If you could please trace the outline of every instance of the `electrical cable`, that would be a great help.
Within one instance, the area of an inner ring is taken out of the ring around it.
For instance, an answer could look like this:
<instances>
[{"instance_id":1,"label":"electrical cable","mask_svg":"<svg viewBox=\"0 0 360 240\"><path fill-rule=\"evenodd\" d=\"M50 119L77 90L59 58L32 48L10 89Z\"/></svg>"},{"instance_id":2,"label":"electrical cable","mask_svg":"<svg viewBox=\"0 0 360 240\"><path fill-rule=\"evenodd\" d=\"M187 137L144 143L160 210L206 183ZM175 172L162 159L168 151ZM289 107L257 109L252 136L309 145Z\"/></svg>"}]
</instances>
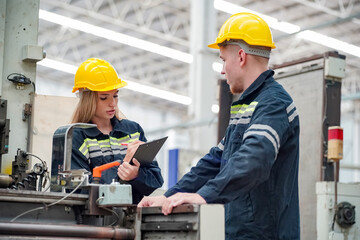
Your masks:
<instances>
[{"instance_id":1,"label":"electrical cable","mask_svg":"<svg viewBox=\"0 0 360 240\"><path fill-rule=\"evenodd\" d=\"M35 83L25 76L25 75L17 73L12 73L7 76L7 78L8 80L16 84L21 85L26 85L31 84L33 86L34 92L35 94L36 92L36 88ZM12 76L14 77L11 77Z\"/></svg>"},{"instance_id":2,"label":"electrical cable","mask_svg":"<svg viewBox=\"0 0 360 240\"><path fill-rule=\"evenodd\" d=\"M31 83L32 83L32 81L24 75L22 74L16 73L12 73L7 76L7 78L8 80L14 83L22 85L27 85ZM13 76L12 78L10 77Z\"/></svg>"},{"instance_id":3,"label":"electrical cable","mask_svg":"<svg viewBox=\"0 0 360 240\"><path fill-rule=\"evenodd\" d=\"M109 225L108 226L108 227L113 226L120 220L120 218L117 212L113 210L106 207L102 206L99 205L99 201L102 199L104 199L104 197L99 197L96 201L96 205L101 208L114 214L116 218L116 220L112 223Z\"/></svg>"},{"instance_id":4,"label":"electrical cable","mask_svg":"<svg viewBox=\"0 0 360 240\"><path fill-rule=\"evenodd\" d=\"M43 165L47 168L47 166L46 162L42 160L42 159L35 155L31 153L26 152L26 155L32 156L40 160Z\"/></svg>"},{"instance_id":5,"label":"electrical cable","mask_svg":"<svg viewBox=\"0 0 360 240\"><path fill-rule=\"evenodd\" d=\"M45 173L47 180L48 178L49 184L45 190L43 191L46 192L51 186L51 181L50 176L48 171ZM45 186L44 184L43 187Z\"/></svg>"},{"instance_id":6,"label":"electrical cable","mask_svg":"<svg viewBox=\"0 0 360 240\"><path fill-rule=\"evenodd\" d=\"M22 216L23 216L31 212L39 210L46 209L50 207L55 205L64 200L74 193L85 181L86 178L84 178L82 182L75 187L71 192L62 198L48 205L44 204L46 206L40 207L38 207L24 212L20 214L13 218L10 222L14 222L14 221Z\"/></svg>"},{"instance_id":7,"label":"electrical cable","mask_svg":"<svg viewBox=\"0 0 360 240\"><path fill-rule=\"evenodd\" d=\"M331 226L331 230L334 231L334 228L337 215L337 211L336 209L333 217L332 225Z\"/></svg>"},{"instance_id":8,"label":"electrical cable","mask_svg":"<svg viewBox=\"0 0 360 240\"><path fill-rule=\"evenodd\" d=\"M105 198L103 197L99 197L96 201L96 205L100 206L99 205L99 201Z\"/></svg>"},{"instance_id":9,"label":"electrical cable","mask_svg":"<svg viewBox=\"0 0 360 240\"><path fill-rule=\"evenodd\" d=\"M36 92L36 87L34 82L31 82L32 85L34 89L34 95Z\"/></svg>"},{"instance_id":10,"label":"electrical cable","mask_svg":"<svg viewBox=\"0 0 360 240\"><path fill-rule=\"evenodd\" d=\"M43 160L39 157L34 154L26 152L26 155L34 157L41 161L42 165L43 164L45 168L45 179L50 182L51 181L50 178L47 165L46 161ZM50 186L50 183L49 185L44 191L44 192L48 190ZM42 182L41 184L43 184Z\"/></svg>"}]
</instances>

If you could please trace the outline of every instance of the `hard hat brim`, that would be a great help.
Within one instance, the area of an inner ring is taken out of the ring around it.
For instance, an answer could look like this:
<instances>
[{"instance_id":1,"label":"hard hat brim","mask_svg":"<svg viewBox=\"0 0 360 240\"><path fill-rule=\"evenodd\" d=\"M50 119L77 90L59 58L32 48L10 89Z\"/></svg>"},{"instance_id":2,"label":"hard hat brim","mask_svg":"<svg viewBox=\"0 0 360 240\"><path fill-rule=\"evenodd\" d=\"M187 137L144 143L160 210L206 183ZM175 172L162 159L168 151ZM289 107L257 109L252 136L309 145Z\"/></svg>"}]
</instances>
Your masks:
<instances>
[{"instance_id":1,"label":"hard hat brim","mask_svg":"<svg viewBox=\"0 0 360 240\"><path fill-rule=\"evenodd\" d=\"M115 85L115 86L107 88L101 89L90 89L88 90L95 91L110 91L116 89L118 89L124 87L128 85L128 83L122 80L121 79L121 83ZM74 87L72 91L72 93L74 93L78 90L80 89L78 87Z\"/></svg>"},{"instance_id":2,"label":"hard hat brim","mask_svg":"<svg viewBox=\"0 0 360 240\"><path fill-rule=\"evenodd\" d=\"M219 48L218 43L212 43L214 44L209 44L208 47L211 48L216 49L220 49L220 46Z\"/></svg>"}]
</instances>

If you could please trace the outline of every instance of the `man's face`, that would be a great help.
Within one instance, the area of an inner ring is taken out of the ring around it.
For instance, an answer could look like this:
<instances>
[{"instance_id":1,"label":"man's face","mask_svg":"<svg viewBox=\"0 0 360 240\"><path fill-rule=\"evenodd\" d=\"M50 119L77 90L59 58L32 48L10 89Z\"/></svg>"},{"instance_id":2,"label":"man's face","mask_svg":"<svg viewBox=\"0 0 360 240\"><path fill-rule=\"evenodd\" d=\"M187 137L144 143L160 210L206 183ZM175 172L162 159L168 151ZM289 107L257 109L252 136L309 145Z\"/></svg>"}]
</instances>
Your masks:
<instances>
[{"instance_id":1,"label":"man's face","mask_svg":"<svg viewBox=\"0 0 360 240\"><path fill-rule=\"evenodd\" d=\"M228 84L229 84L231 92L234 94L238 94L243 92L244 90L243 82L242 77L241 77L243 73L242 72L240 51L243 51L240 47L231 45L226 45L228 46L224 46L220 47L220 57L223 61L223 67L221 73L222 74L224 74Z\"/></svg>"},{"instance_id":2,"label":"man's face","mask_svg":"<svg viewBox=\"0 0 360 240\"><path fill-rule=\"evenodd\" d=\"M97 92L97 101L96 110L94 118L98 119L99 120L108 120L114 117L116 108L118 103L118 89L102 92Z\"/></svg>"}]
</instances>

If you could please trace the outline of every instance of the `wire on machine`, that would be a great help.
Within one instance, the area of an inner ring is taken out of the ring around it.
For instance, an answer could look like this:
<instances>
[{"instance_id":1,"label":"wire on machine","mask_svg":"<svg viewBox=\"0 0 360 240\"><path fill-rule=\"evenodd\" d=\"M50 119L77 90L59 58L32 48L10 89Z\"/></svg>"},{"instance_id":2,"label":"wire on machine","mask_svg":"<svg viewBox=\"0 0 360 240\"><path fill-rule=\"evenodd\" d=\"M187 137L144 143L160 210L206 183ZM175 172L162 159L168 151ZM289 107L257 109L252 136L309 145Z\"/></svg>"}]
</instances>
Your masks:
<instances>
[{"instance_id":1,"label":"wire on machine","mask_svg":"<svg viewBox=\"0 0 360 240\"><path fill-rule=\"evenodd\" d=\"M39 184L43 184L43 187L45 187L46 181L49 181L49 183L51 182L46 161L43 160L39 157L32 153L26 152L27 155L30 156L37 158L43 165L45 169L44 168L45 172L45 179L44 184L42 183ZM49 185L44 191L44 192L48 190L50 187L50 183Z\"/></svg>"},{"instance_id":2,"label":"wire on machine","mask_svg":"<svg viewBox=\"0 0 360 240\"><path fill-rule=\"evenodd\" d=\"M82 182L75 187L71 192L62 198L52 203L48 204L49 205L43 204L46 206L40 207L36 207L38 208L31 209L20 214L13 218L10 222L13 222L19 218L31 212L39 210L46 209L59 203L67 198L71 195L84 183L86 178L84 178Z\"/></svg>"}]
</instances>

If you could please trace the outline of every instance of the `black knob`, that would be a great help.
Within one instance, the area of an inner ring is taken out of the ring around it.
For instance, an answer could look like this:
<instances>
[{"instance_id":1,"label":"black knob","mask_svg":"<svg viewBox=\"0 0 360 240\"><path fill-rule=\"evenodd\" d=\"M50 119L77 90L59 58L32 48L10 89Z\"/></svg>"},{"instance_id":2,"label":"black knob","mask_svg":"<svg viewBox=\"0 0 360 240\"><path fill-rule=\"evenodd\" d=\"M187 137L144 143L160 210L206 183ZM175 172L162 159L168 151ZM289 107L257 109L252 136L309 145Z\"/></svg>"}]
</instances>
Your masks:
<instances>
[{"instance_id":1,"label":"black knob","mask_svg":"<svg viewBox=\"0 0 360 240\"><path fill-rule=\"evenodd\" d=\"M342 202L337 205L336 221L340 227L344 228L348 228L355 224L355 206L347 202Z\"/></svg>"}]
</instances>

